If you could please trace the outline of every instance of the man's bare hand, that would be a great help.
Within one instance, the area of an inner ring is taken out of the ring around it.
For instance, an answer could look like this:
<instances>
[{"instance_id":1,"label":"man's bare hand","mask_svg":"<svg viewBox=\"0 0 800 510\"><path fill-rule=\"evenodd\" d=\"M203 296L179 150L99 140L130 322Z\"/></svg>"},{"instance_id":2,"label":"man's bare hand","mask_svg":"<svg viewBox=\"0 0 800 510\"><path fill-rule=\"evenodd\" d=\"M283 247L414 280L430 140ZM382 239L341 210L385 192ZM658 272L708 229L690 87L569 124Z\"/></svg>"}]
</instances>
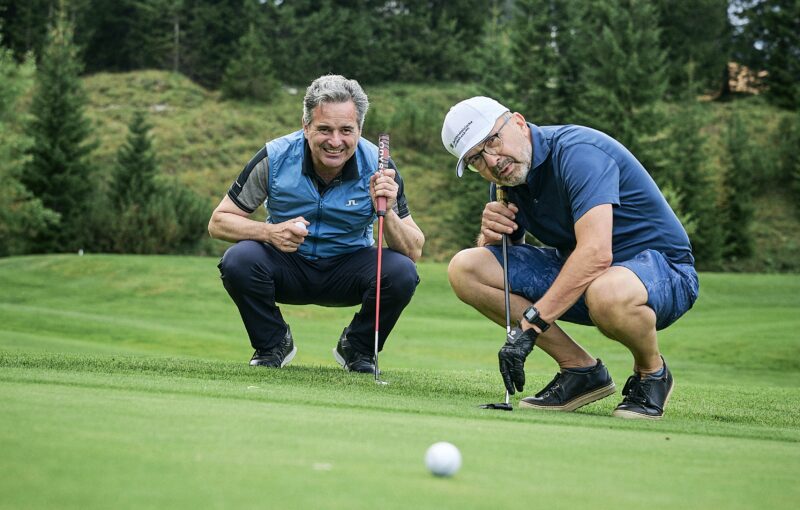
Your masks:
<instances>
[{"instance_id":1,"label":"man's bare hand","mask_svg":"<svg viewBox=\"0 0 800 510\"><path fill-rule=\"evenodd\" d=\"M273 225L274 229L271 234L269 242L277 249L284 252L295 252L308 234L307 226L311 224L302 217L298 217L291 220ZM305 227L300 227L301 223Z\"/></svg>"},{"instance_id":2,"label":"man's bare hand","mask_svg":"<svg viewBox=\"0 0 800 510\"><path fill-rule=\"evenodd\" d=\"M379 196L385 196L387 201L386 210L388 211L393 209L397 201L397 194L399 189L399 185L395 180L395 170L387 167L382 174L376 172L371 176L370 183L370 192L372 197L373 205L377 210L376 199Z\"/></svg>"},{"instance_id":3,"label":"man's bare hand","mask_svg":"<svg viewBox=\"0 0 800 510\"><path fill-rule=\"evenodd\" d=\"M495 244L499 244L502 240L502 234L511 234L518 228L517 224L513 221L518 211L517 205L510 203L506 206L497 201L487 203L482 214L481 229L481 233L484 244L488 245Z\"/></svg>"}]
</instances>

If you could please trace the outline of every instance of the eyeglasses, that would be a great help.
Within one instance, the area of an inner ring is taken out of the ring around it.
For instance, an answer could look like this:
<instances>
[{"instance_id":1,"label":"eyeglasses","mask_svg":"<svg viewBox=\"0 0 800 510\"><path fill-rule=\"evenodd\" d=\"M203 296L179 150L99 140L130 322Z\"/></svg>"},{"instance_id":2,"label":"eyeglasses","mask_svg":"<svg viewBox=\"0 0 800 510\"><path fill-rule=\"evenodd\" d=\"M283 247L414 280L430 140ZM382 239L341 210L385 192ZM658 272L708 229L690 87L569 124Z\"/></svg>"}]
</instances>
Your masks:
<instances>
[{"instance_id":1,"label":"eyeglasses","mask_svg":"<svg viewBox=\"0 0 800 510\"><path fill-rule=\"evenodd\" d=\"M498 130L487 138L483 144L483 148L477 153L465 160L465 163L468 169L474 172L479 172L479 165L484 168L485 168L487 164L485 160L484 154L494 155L498 155L502 149L503 145L502 138L499 137L500 132L511 119L513 116L508 116Z\"/></svg>"}]
</instances>

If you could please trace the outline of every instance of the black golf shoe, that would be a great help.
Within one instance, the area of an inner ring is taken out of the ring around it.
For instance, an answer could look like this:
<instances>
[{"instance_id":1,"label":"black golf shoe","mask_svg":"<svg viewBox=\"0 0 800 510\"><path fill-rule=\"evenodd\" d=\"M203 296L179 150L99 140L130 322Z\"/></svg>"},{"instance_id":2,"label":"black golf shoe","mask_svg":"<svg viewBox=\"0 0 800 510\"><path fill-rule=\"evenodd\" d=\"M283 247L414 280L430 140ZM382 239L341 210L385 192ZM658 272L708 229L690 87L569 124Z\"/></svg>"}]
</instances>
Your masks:
<instances>
[{"instance_id":1,"label":"black golf shoe","mask_svg":"<svg viewBox=\"0 0 800 510\"><path fill-rule=\"evenodd\" d=\"M297 348L295 347L289 326L287 324L287 330L285 336L277 346L270 349L257 349L250 360L250 366L259 366L275 368L281 368L289 364L296 354Z\"/></svg>"},{"instance_id":2,"label":"black golf shoe","mask_svg":"<svg viewBox=\"0 0 800 510\"><path fill-rule=\"evenodd\" d=\"M586 372L581 372L565 369L558 373L552 381L534 396L523 398L520 402L521 407L568 412L613 394L615 390L615 385L602 361L598 359L596 365L590 370Z\"/></svg>"},{"instance_id":3,"label":"black golf shoe","mask_svg":"<svg viewBox=\"0 0 800 510\"><path fill-rule=\"evenodd\" d=\"M373 354L367 354L360 351L356 350L352 343L348 340L347 335L349 328L345 328L333 352L334 358L345 370L362 373L375 373L375 367Z\"/></svg>"},{"instance_id":4,"label":"black golf shoe","mask_svg":"<svg viewBox=\"0 0 800 510\"><path fill-rule=\"evenodd\" d=\"M636 372L628 378L622 392L624 399L616 408L612 414L616 417L634 419L645 419L658 420L663 416L665 408L674 386L673 377L662 357L664 364L664 370L662 375L657 377L650 375L643 376Z\"/></svg>"}]
</instances>

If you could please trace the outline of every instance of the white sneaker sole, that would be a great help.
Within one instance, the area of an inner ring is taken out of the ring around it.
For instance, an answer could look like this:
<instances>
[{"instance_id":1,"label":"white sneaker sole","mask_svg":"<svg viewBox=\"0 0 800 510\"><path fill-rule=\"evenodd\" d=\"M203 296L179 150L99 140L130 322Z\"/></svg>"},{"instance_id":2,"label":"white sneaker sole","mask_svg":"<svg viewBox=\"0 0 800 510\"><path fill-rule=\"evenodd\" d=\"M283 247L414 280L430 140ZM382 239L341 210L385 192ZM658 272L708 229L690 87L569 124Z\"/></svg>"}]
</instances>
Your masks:
<instances>
[{"instance_id":1,"label":"white sneaker sole","mask_svg":"<svg viewBox=\"0 0 800 510\"><path fill-rule=\"evenodd\" d=\"M282 368L289 364L294 358L297 352L297 348L296 345L293 345L293 348L289 354L285 357L280 366Z\"/></svg>"},{"instance_id":2,"label":"white sneaker sole","mask_svg":"<svg viewBox=\"0 0 800 510\"><path fill-rule=\"evenodd\" d=\"M347 371L349 371L345 361L338 352L336 348L333 348L332 352L335 359L339 365Z\"/></svg>"}]
</instances>

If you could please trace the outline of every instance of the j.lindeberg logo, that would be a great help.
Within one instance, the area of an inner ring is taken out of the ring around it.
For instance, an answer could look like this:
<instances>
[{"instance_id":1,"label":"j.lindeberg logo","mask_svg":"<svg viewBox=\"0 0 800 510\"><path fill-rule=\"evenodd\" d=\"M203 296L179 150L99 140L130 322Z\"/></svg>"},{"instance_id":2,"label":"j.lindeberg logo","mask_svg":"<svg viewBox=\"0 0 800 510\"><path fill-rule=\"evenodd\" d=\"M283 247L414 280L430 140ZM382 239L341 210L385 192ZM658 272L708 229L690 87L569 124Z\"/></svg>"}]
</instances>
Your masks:
<instances>
[{"instance_id":1,"label":"j.lindeberg logo","mask_svg":"<svg viewBox=\"0 0 800 510\"><path fill-rule=\"evenodd\" d=\"M473 121L470 120L456 135L453 140L451 144L451 148L453 148L458 145L458 144L461 139L466 133L473 122Z\"/></svg>"},{"instance_id":2,"label":"j.lindeberg logo","mask_svg":"<svg viewBox=\"0 0 800 510\"><path fill-rule=\"evenodd\" d=\"M358 205L357 200L353 199L349 199L346 203L345 205L346 207Z\"/></svg>"}]
</instances>

